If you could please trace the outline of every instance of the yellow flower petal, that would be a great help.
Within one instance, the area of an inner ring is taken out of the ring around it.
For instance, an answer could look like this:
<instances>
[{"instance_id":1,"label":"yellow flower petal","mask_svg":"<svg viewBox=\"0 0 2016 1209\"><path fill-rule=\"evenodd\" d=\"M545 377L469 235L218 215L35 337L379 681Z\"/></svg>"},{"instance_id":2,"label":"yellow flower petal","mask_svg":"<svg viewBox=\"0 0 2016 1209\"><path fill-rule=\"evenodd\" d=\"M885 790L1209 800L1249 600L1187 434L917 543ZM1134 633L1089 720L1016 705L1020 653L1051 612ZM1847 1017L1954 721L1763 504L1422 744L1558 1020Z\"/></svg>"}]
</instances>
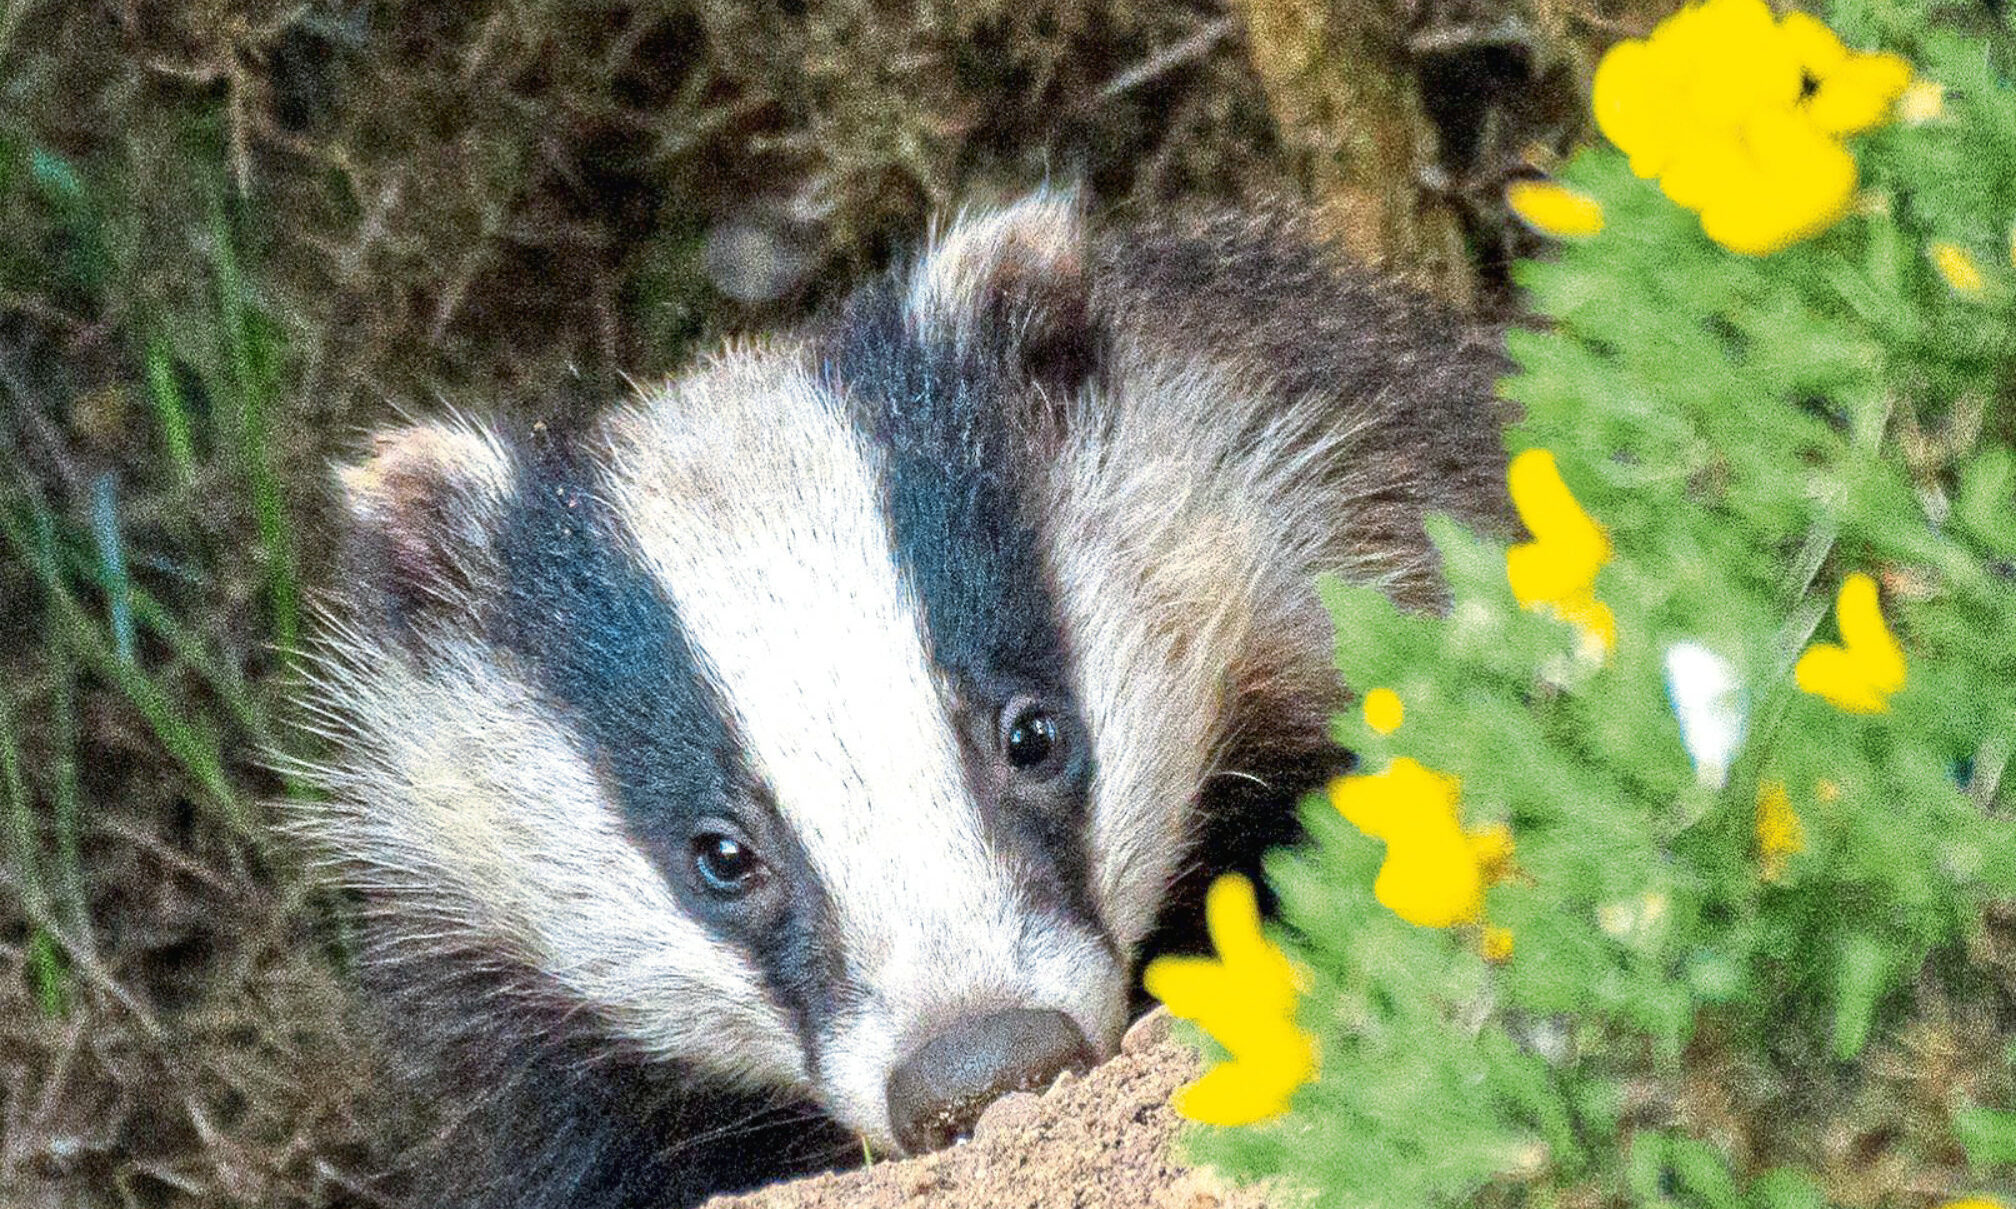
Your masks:
<instances>
[{"instance_id":1,"label":"yellow flower petal","mask_svg":"<svg viewBox=\"0 0 2016 1209\"><path fill-rule=\"evenodd\" d=\"M1466 843L1482 877L1491 884L1501 881L1507 874L1515 848L1509 828L1502 823L1488 825L1466 833Z\"/></svg>"},{"instance_id":2,"label":"yellow flower petal","mask_svg":"<svg viewBox=\"0 0 2016 1209\"><path fill-rule=\"evenodd\" d=\"M1857 133L1887 121L1896 103L1911 82L1911 69L1907 61L1893 54L1852 54L1837 70L1824 77L1804 107L1820 130L1833 134Z\"/></svg>"},{"instance_id":3,"label":"yellow flower petal","mask_svg":"<svg viewBox=\"0 0 2016 1209\"><path fill-rule=\"evenodd\" d=\"M1791 805L1784 784L1774 780L1761 783L1757 792L1754 827L1762 875L1765 880L1775 882L1782 880L1790 857L1805 848L1804 825Z\"/></svg>"},{"instance_id":4,"label":"yellow flower petal","mask_svg":"<svg viewBox=\"0 0 2016 1209\"><path fill-rule=\"evenodd\" d=\"M1677 144L1659 181L1661 189L1674 204L1698 212L1721 202L1725 197L1746 198L1755 195L1757 173L1735 127L1725 129L1694 132L1691 137Z\"/></svg>"},{"instance_id":5,"label":"yellow flower petal","mask_svg":"<svg viewBox=\"0 0 2016 1209\"><path fill-rule=\"evenodd\" d=\"M1438 928L1476 920L1482 911L1483 881L1457 828L1450 833L1397 848L1389 845L1388 856L1374 885L1375 899L1402 918L1421 927Z\"/></svg>"},{"instance_id":6,"label":"yellow flower petal","mask_svg":"<svg viewBox=\"0 0 2016 1209\"><path fill-rule=\"evenodd\" d=\"M1213 958L1171 955L1156 958L1143 970L1143 986L1149 994L1169 1007L1172 1014L1184 1019L1195 1019L1219 997L1224 984L1225 968L1223 963Z\"/></svg>"},{"instance_id":7,"label":"yellow flower petal","mask_svg":"<svg viewBox=\"0 0 2016 1209\"><path fill-rule=\"evenodd\" d=\"M1620 42L1609 49L1600 62L1592 80L1592 109L1598 127L1607 138L1631 157L1631 169L1641 177L1652 177L1663 165L1666 126L1659 101L1655 60L1647 41L1634 39Z\"/></svg>"},{"instance_id":8,"label":"yellow flower petal","mask_svg":"<svg viewBox=\"0 0 2016 1209\"><path fill-rule=\"evenodd\" d=\"M1802 72L1822 81L1848 61L1850 52L1832 29L1808 14L1796 11L1786 15L1780 23L1780 35L1797 60Z\"/></svg>"},{"instance_id":9,"label":"yellow flower petal","mask_svg":"<svg viewBox=\"0 0 2016 1209\"><path fill-rule=\"evenodd\" d=\"M1456 804L1460 795L1460 779L1430 770L1410 757L1398 757L1383 773L1346 776L1330 782L1329 793L1333 806L1361 831L1381 840L1392 834L1410 834L1422 827L1456 826Z\"/></svg>"},{"instance_id":10,"label":"yellow flower petal","mask_svg":"<svg viewBox=\"0 0 2016 1209\"><path fill-rule=\"evenodd\" d=\"M1682 63L1680 101L1698 124L1709 127L1724 127L1762 109L1790 106L1799 98L1803 82L1799 58L1782 34L1765 0L1710 0L1676 17L1663 31L1655 31L1653 43Z\"/></svg>"},{"instance_id":11,"label":"yellow flower petal","mask_svg":"<svg viewBox=\"0 0 2016 1209\"><path fill-rule=\"evenodd\" d=\"M1371 690L1365 697L1363 703L1363 715L1368 726L1379 734L1389 734L1398 729L1404 719L1404 706L1398 695L1390 689L1381 687Z\"/></svg>"},{"instance_id":12,"label":"yellow flower petal","mask_svg":"<svg viewBox=\"0 0 2016 1209\"><path fill-rule=\"evenodd\" d=\"M1585 655L1594 660L1607 656L1616 647L1616 625L1614 615L1607 605L1586 594L1576 599L1555 603L1549 606L1561 619L1575 625L1582 636Z\"/></svg>"},{"instance_id":13,"label":"yellow flower petal","mask_svg":"<svg viewBox=\"0 0 2016 1209\"><path fill-rule=\"evenodd\" d=\"M1897 102L1896 111L1898 118L1907 125L1921 125L1940 119L1944 114L1945 86L1934 81L1919 79L1909 85Z\"/></svg>"},{"instance_id":14,"label":"yellow flower petal","mask_svg":"<svg viewBox=\"0 0 2016 1209\"><path fill-rule=\"evenodd\" d=\"M1508 207L1526 223L1542 233L1560 238L1586 238L1600 233L1604 226L1604 213L1601 205L1593 198L1555 182L1518 180L1507 187L1506 196Z\"/></svg>"},{"instance_id":15,"label":"yellow flower petal","mask_svg":"<svg viewBox=\"0 0 2016 1209\"><path fill-rule=\"evenodd\" d=\"M1906 683L1907 668L1904 653L1883 622L1876 583L1866 573L1849 574L1838 594L1836 613L1842 644L1816 643L1803 653L1794 668L1795 682L1803 691L1817 695L1849 713L1875 713L1888 711L1888 698Z\"/></svg>"},{"instance_id":16,"label":"yellow flower petal","mask_svg":"<svg viewBox=\"0 0 2016 1209\"><path fill-rule=\"evenodd\" d=\"M1740 129L1741 166L1730 171L1722 187L1701 209L1703 232L1729 250L1749 255L1767 255L1822 232L1843 217L1851 207L1857 178L1854 158L1837 142L1793 110L1761 110L1751 116Z\"/></svg>"},{"instance_id":17,"label":"yellow flower petal","mask_svg":"<svg viewBox=\"0 0 2016 1209\"><path fill-rule=\"evenodd\" d=\"M1584 512L1560 477L1552 453L1536 447L1516 455L1508 469L1508 488L1521 520L1536 539L1508 550L1508 576L1516 598L1527 608L1542 602L1576 601L1588 595L1598 570L1611 556L1610 544L1602 529Z\"/></svg>"},{"instance_id":18,"label":"yellow flower petal","mask_svg":"<svg viewBox=\"0 0 2016 1209\"><path fill-rule=\"evenodd\" d=\"M1190 1119L1224 1125L1250 1124L1285 1112L1292 1089L1315 1075L1316 1056L1314 1038L1294 1024L1298 979L1293 965L1262 935L1255 891L1244 877L1228 873L1213 883L1206 895L1206 923L1217 958L1160 956L1143 971L1143 986L1179 1017L1195 1021L1232 1056L1177 1094L1176 1109Z\"/></svg>"},{"instance_id":19,"label":"yellow flower petal","mask_svg":"<svg viewBox=\"0 0 2016 1209\"><path fill-rule=\"evenodd\" d=\"M1429 770L1409 757L1399 757L1383 773L1345 777L1331 783L1331 803L1362 832L1387 844L1386 858L1374 883L1374 898L1403 919L1422 927L1444 927L1476 919L1481 911L1484 883L1477 858L1457 819L1456 804L1461 791L1458 778Z\"/></svg>"},{"instance_id":20,"label":"yellow flower petal","mask_svg":"<svg viewBox=\"0 0 2016 1209\"><path fill-rule=\"evenodd\" d=\"M1888 711L1887 697L1870 683L1853 657L1841 647L1829 644L1818 644L1804 652L1795 666L1795 680L1802 691L1819 696L1846 712L1871 714Z\"/></svg>"},{"instance_id":21,"label":"yellow flower petal","mask_svg":"<svg viewBox=\"0 0 2016 1209\"><path fill-rule=\"evenodd\" d=\"M1591 99L1600 130L1629 155L1633 172L1657 179L1670 200L1701 215L1704 232L1730 250L1759 256L1811 237L1840 220L1852 203L1856 180L1854 160L1835 138L1885 121L1911 79L1908 63L1894 55L1852 53L1825 24L1797 12L1778 22L1764 0L1704 0L1668 17L1644 40L1619 43L1600 62Z\"/></svg>"},{"instance_id":22,"label":"yellow flower petal","mask_svg":"<svg viewBox=\"0 0 2016 1209\"><path fill-rule=\"evenodd\" d=\"M1504 962L1512 956L1515 946L1514 938L1510 929L1492 924L1484 929L1479 941L1479 951L1486 961L1497 963Z\"/></svg>"},{"instance_id":23,"label":"yellow flower petal","mask_svg":"<svg viewBox=\"0 0 2016 1209\"><path fill-rule=\"evenodd\" d=\"M1267 1039L1258 1051L1216 1066L1199 1079L1178 1091L1171 1104L1182 1117L1202 1123L1230 1127L1257 1124L1286 1112L1294 1089L1315 1075L1316 1057L1313 1039L1300 1029L1283 1028Z\"/></svg>"},{"instance_id":24,"label":"yellow flower petal","mask_svg":"<svg viewBox=\"0 0 2016 1209\"><path fill-rule=\"evenodd\" d=\"M1968 297L1980 297L1985 291L1985 278L1973 258L1962 248L1955 244L1943 241L1932 244L1929 250L1933 264L1942 277L1955 292ZM2012 252L2012 261L2016 261L2016 252Z\"/></svg>"}]
</instances>

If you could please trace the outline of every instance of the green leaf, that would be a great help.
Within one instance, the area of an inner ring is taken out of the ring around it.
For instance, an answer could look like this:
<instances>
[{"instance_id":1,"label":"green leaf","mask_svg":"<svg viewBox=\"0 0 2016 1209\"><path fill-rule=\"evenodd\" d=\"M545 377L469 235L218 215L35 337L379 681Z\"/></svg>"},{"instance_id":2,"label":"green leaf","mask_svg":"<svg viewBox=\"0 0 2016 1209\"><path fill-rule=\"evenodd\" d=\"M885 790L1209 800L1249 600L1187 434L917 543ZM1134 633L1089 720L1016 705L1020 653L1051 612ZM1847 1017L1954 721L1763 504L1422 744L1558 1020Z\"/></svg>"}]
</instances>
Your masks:
<instances>
[{"instance_id":1,"label":"green leaf","mask_svg":"<svg viewBox=\"0 0 2016 1209\"><path fill-rule=\"evenodd\" d=\"M1970 1165L1977 1173L1990 1168L2016 1167L2016 1112L1978 1107L1960 1109L1954 1113L1955 1132L1967 1154Z\"/></svg>"},{"instance_id":2,"label":"green leaf","mask_svg":"<svg viewBox=\"0 0 2016 1209\"><path fill-rule=\"evenodd\" d=\"M1725 1158L1714 1148L1698 1140L1683 1136L1674 1136L1669 1140L1668 1161L1682 1188L1714 1209L1739 1209L1741 1201L1733 1175Z\"/></svg>"},{"instance_id":3,"label":"green leaf","mask_svg":"<svg viewBox=\"0 0 2016 1209\"><path fill-rule=\"evenodd\" d=\"M1664 1187L1669 1155L1669 1137L1657 1131L1643 1131L1632 1138L1626 1161L1625 1176L1627 1185L1640 1204L1648 1206L1662 1206L1670 1203Z\"/></svg>"},{"instance_id":4,"label":"green leaf","mask_svg":"<svg viewBox=\"0 0 2016 1209\"><path fill-rule=\"evenodd\" d=\"M1969 463L1962 474L1954 514L1964 528L2000 555L2016 555L2016 454L2006 447L1993 447L1984 451Z\"/></svg>"},{"instance_id":5,"label":"green leaf","mask_svg":"<svg viewBox=\"0 0 2016 1209\"><path fill-rule=\"evenodd\" d=\"M1834 1055L1845 1060L1851 1060L1858 1056L1866 1044L1873 1024L1877 1004L1885 990L1892 958L1883 946L1868 935L1856 933L1842 940L1837 957L1835 993L1836 1003L1833 1032Z\"/></svg>"},{"instance_id":6,"label":"green leaf","mask_svg":"<svg viewBox=\"0 0 2016 1209\"><path fill-rule=\"evenodd\" d=\"M1750 1200L1754 1209L1826 1209L1826 1199L1818 1185L1806 1174L1795 1169L1782 1167L1769 1170L1753 1181L1750 1188Z\"/></svg>"}]
</instances>

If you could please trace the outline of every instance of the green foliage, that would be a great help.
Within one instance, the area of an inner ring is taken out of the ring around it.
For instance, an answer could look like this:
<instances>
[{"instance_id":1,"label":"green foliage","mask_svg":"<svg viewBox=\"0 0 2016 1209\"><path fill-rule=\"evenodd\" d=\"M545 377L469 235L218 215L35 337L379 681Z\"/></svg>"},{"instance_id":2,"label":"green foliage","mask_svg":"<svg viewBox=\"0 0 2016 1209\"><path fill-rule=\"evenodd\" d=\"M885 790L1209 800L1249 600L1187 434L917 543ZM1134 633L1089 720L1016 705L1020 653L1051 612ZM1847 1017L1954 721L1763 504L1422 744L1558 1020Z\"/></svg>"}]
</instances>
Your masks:
<instances>
[{"instance_id":1,"label":"green foliage","mask_svg":"<svg viewBox=\"0 0 2016 1209\"><path fill-rule=\"evenodd\" d=\"M253 573L264 585L267 627L284 647L293 644L297 606L289 514L275 472L266 416L277 395L282 354L277 327L239 271L240 224L223 198L223 163L192 128L191 176L209 176L212 204L201 280L172 306L135 303L154 254L122 228L134 215L118 211L116 162L75 160L24 138L0 138L0 218L14 237L0 257L0 292L40 302L33 318L49 327L103 325L97 340L118 364L113 383L82 391L78 372L47 355L35 339L10 333L0 368L10 418L6 476L0 489L0 585L10 593L6 622L36 646L13 657L0 700L0 783L9 868L30 925L25 964L32 999L46 1016L68 1016L76 999L72 967L96 948L82 836L100 817L86 818L82 762L107 694L119 704L111 716L151 740L165 766L157 789L186 795L250 851L265 847L262 825L229 752L233 743L269 741L266 711L230 655L231 638L190 617L187 591L210 586L186 567L221 562L215 536L171 517L204 509L250 517L258 537ZM82 474L84 459L58 443L57 428L81 427L94 407L123 425L129 393L150 405L132 435L137 465ZM147 541L128 544L136 512Z\"/></svg>"},{"instance_id":2,"label":"green foliage","mask_svg":"<svg viewBox=\"0 0 2016 1209\"><path fill-rule=\"evenodd\" d=\"M1551 449L1570 488L1617 548L1595 591L1616 614L1618 643L1607 661L1578 655L1571 628L1514 601L1501 547L1436 524L1455 603L1444 618L1404 615L1369 588L1328 587L1345 681L1398 692L1407 721L1388 737L1347 716L1338 731L1372 771L1403 754L1462 779L1464 825L1509 824L1516 872L1488 895L1487 918L1517 941L1501 965L1479 957L1475 927L1433 932L1404 923L1371 897L1384 851L1317 799L1306 806L1313 842L1269 868L1313 983L1302 1018L1322 1039L1322 1071L1279 1124L1200 1137L1201 1155L1246 1174L1283 1174L1332 1205L1407 1207L1475 1200L1801 1209L1830 1202L1919 1204L2016 1173L2011 1110L2007 1060L2003 1046L1954 1040L1953 1012L1984 1023L1968 1037L2006 1038L2016 1004L2007 973L1982 967L1983 905L2016 897L2016 840L2008 769L2016 727L2016 293L2009 243L2016 214L2016 93L2009 36L1955 32L1910 3L1845 0L1836 24L1854 42L1897 48L1948 89L1944 116L1857 139L1864 194L1856 212L1820 236L1764 259L1725 252L1608 147L1578 156L1562 179L1603 203L1605 232L1516 271L1546 329L1511 334L1518 371L1502 389L1524 409L1509 445ZM1908 682L1880 715L1851 714L1795 687L1792 666L1812 643L1835 641L1834 597L1848 573L1879 578L1885 619L1908 653ZM1735 669L1747 729L1724 784L1696 772L1667 691L1665 657L1679 641L1704 645ZM1784 785L1804 838L1775 877L1760 859L1757 800L1765 784ZM1949 287L1928 252L1939 241L1963 248L1989 280L1979 295ZM1914 1067L1910 1054L1943 1046L1949 1064Z\"/></svg>"}]
</instances>

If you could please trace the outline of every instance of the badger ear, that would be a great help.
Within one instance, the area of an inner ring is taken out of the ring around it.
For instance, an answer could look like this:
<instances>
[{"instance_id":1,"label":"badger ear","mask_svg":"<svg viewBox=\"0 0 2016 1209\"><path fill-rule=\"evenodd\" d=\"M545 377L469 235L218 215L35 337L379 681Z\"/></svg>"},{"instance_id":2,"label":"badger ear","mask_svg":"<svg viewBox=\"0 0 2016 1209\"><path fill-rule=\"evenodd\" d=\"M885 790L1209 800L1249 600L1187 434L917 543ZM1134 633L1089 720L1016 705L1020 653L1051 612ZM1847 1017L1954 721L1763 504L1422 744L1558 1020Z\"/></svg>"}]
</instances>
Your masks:
<instances>
[{"instance_id":1,"label":"badger ear","mask_svg":"<svg viewBox=\"0 0 2016 1209\"><path fill-rule=\"evenodd\" d=\"M423 423L379 432L373 436L371 453L359 462L338 467L337 476L351 521L344 559L351 593L377 596L395 622L412 623L432 614L468 612L475 604L478 588L495 575L494 538L516 477L513 459L493 432L466 422Z\"/></svg>"},{"instance_id":2,"label":"badger ear","mask_svg":"<svg viewBox=\"0 0 2016 1209\"><path fill-rule=\"evenodd\" d=\"M966 349L1012 359L1039 381L1073 386L1093 370L1099 346L1091 319L1089 247L1083 207L1076 192L1045 189L994 212L961 215L914 269L909 284L909 312L926 339L946 339Z\"/></svg>"}]
</instances>

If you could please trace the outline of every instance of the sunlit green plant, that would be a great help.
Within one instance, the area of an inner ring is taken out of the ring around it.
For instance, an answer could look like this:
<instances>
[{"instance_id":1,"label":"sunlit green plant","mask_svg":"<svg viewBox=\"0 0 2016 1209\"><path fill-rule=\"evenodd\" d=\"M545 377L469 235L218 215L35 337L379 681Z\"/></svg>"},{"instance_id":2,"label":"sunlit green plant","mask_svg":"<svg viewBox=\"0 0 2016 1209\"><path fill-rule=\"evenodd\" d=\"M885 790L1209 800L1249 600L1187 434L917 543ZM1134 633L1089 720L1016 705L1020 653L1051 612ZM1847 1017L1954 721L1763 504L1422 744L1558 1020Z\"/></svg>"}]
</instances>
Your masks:
<instances>
[{"instance_id":1,"label":"sunlit green plant","mask_svg":"<svg viewBox=\"0 0 2016 1209\"><path fill-rule=\"evenodd\" d=\"M1831 20L1858 58L1805 17L1776 18L1757 0L1710 0L1677 16L1680 50L1631 81L1630 152L1596 147L1512 200L1522 215L1565 239L1555 257L1517 269L1541 328L1513 332L1513 494L1536 540L1512 551L1435 522L1454 602L1444 617L1403 615L1373 590L1330 584L1346 683L1399 700L1338 721L1363 770L1305 807L1313 842L1272 862L1288 953L1310 976L1297 1019L1317 1037L1321 1067L1270 1122L1200 1136L1198 1154L1244 1174L1285 1176L1329 1205L1404 1207L1472 1201L1765 1207L1897 1203L1996 1189L2016 1173L2009 1055L1999 1042L1947 1055L1968 1077L1910 1104L1908 1052L1956 1011L2006 1041L2013 1003L1983 909L2016 896L2016 833L2007 774L2016 741L2016 168L2016 43L2003 28L1959 32L1915 4L1843 0ZM1481 907L1424 912L1376 889L1402 855L1352 808L1374 778L1423 769L1384 812L1506 829L1503 869L1478 882L1449 822L1431 888L1484 887ZM1786 146L1829 162L1839 193L1780 189ZM1750 95L1715 90L1735 60L1793 74ZM1855 1147L1893 1152L1884 1180L1857 1175Z\"/></svg>"}]
</instances>

